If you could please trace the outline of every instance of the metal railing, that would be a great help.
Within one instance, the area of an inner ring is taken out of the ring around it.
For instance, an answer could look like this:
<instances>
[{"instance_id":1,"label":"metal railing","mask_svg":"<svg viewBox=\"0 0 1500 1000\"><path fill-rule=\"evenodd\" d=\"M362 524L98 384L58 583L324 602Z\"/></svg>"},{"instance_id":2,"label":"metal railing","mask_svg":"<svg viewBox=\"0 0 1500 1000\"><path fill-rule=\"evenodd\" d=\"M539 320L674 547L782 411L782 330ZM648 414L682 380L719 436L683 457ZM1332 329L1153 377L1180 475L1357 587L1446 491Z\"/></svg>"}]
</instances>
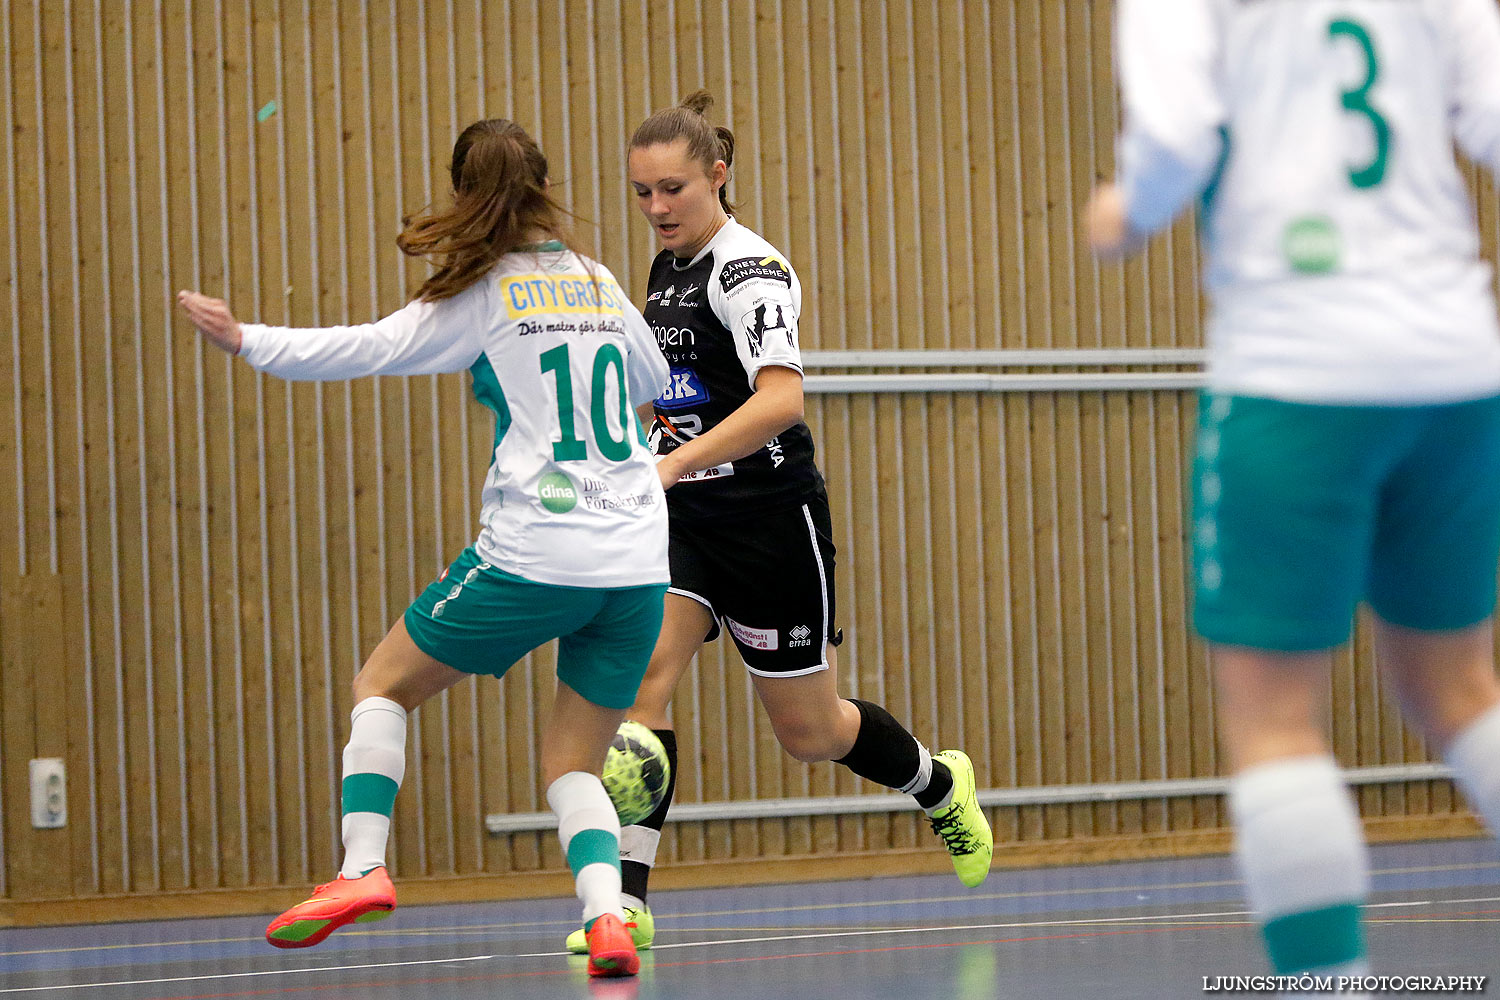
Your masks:
<instances>
[{"instance_id":1,"label":"metal railing","mask_svg":"<svg viewBox=\"0 0 1500 1000\"><path fill-rule=\"evenodd\" d=\"M1003 807L1089 803L1107 803L1226 794L1228 778L1215 777L980 790L977 798L984 807ZM694 822L718 820L771 819L813 816L900 812L915 809L911 796L892 794L786 798L673 805L666 822ZM1448 779L1452 771L1443 764L1422 763L1355 768L1344 771L1345 781L1352 786L1375 785ZM485 828L493 835L552 830L557 818L550 812L517 814L488 814Z\"/></svg>"},{"instance_id":2,"label":"metal railing","mask_svg":"<svg viewBox=\"0 0 1500 1000\"><path fill-rule=\"evenodd\" d=\"M1204 385L1203 365L1207 353L1201 349L1173 348L1129 348L1125 349L808 351L802 353L806 392L817 394L912 392L1017 392L1196 389ZM811 374L814 370L836 368L890 369L895 368L1183 368L1189 366L1194 370L1049 372L1009 371L910 372L859 374Z\"/></svg>"}]
</instances>

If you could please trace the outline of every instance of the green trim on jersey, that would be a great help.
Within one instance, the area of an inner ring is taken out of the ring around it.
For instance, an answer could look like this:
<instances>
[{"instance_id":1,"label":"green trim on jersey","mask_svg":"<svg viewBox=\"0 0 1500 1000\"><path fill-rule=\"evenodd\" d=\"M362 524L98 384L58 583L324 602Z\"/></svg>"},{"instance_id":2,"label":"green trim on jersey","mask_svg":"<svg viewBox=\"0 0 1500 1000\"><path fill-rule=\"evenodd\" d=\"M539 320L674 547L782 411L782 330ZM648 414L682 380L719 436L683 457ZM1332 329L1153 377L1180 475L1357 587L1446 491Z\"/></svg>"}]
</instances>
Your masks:
<instances>
[{"instance_id":1,"label":"green trim on jersey","mask_svg":"<svg viewBox=\"0 0 1500 1000\"><path fill-rule=\"evenodd\" d=\"M482 353L469 370L473 379L471 388L476 399L496 414L496 425L493 442L492 451L497 450L512 421L510 410L504 394L487 354Z\"/></svg>"},{"instance_id":2,"label":"green trim on jersey","mask_svg":"<svg viewBox=\"0 0 1500 1000\"><path fill-rule=\"evenodd\" d=\"M1222 125L1218 129L1221 145L1219 156L1212 173L1200 196L1199 211L1201 216L1200 225L1210 216L1230 159L1232 148L1231 133L1228 126Z\"/></svg>"}]
</instances>

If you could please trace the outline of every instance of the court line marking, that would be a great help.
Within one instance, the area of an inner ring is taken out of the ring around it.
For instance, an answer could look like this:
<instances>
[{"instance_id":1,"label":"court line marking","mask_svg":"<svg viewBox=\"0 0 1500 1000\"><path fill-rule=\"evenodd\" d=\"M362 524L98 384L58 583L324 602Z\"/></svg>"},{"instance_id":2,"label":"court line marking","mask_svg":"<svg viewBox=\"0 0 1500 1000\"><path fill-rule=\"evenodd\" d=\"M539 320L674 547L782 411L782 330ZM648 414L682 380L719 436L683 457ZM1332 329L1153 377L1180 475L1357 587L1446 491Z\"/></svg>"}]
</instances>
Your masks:
<instances>
[{"instance_id":1,"label":"court line marking","mask_svg":"<svg viewBox=\"0 0 1500 1000\"><path fill-rule=\"evenodd\" d=\"M1161 933L1172 928L1153 926L1120 930L1102 930L1076 933L993 939L989 940L895 945L884 947L825 952L796 952L787 954L714 958L655 963L654 969L668 969L710 965L784 961L789 959L868 954L914 950L953 948L1001 944L1015 944L1124 935ZM504 972L482 975L379 982L359 984L361 989L379 989L393 987L411 988L442 983L473 982L576 975L577 965L570 969L532 972ZM186 997L157 997L150 1000L218 1000L341 987L347 984L331 984L331 986L290 986L280 990L264 990L194 995ZM592 991L605 983L592 982L590 986ZM1218 925L1204 924L1198 926L1212 929ZM637 986L626 979L625 984Z\"/></svg>"},{"instance_id":2,"label":"court line marking","mask_svg":"<svg viewBox=\"0 0 1500 1000\"><path fill-rule=\"evenodd\" d=\"M821 940L858 937L1044 928L1150 925L1163 928L1192 921L1228 917L1254 917L1250 910L1180 913L1041 921L1018 921L926 927L883 928L668 943L654 946L653 952L730 945ZM269 976L307 974L389 968L402 968L508 959L567 957L570 952L550 952L471 956L396 962L264 970L154 979L6 988L0 988L0 994L40 992L68 989L74 990ZM1371 908L1411 907L1451 904L1449 899L1373 904ZM1210 926L1234 926L1247 921L1220 921ZM1493 900L1481 899L1470 902L1485 902Z\"/></svg>"},{"instance_id":3,"label":"court line marking","mask_svg":"<svg viewBox=\"0 0 1500 1000\"><path fill-rule=\"evenodd\" d=\"M454 963L464 963L488 960L501 956L483 955L464 957L352 965L263 970L166 978L75 984L53 985L7 988L0 988L0 993L20 993L145 985L157 985L173 983L324 972L365 970L370 969L412 967Z\"/></svg>"},{"instance_id":4,"label":"court line marking","mask_svg":"<svg viewBox=\"0 0 1500 1000\"><path fill-rule=\"evenodd\" d=\"M674 915L674 919L699 919L707 917L822 911L833 909L854 909L878 906L920 905L1132 892L1161 892L1207 888L1219 888L1242 884L1239 879L1159 884L1066 888L1005 893L966 894L908 899L885 899L682 913ZM576 927L576 922L570 921L524 921L415 928L387 928L343 931L341 937L362 936L381 937L450 934L519 928ZM160 942L134 942L32 950L0 951L0 957L47 955L84 952L192 946L260 941L259 935ZM1381 869L1370 872L1373 877L1389 875L1434 873L1464 870L1487 870L1500 868L1500 862L1477 862L1472 864L1452 864ZM1479 898L1471 900L1452 900L1446 902L1488 902L1500 899ZM29 928L5 928L0 930L25 930ZM187 918L192 919L240 919L236 918Z\"/></svg>"}]
</instances>

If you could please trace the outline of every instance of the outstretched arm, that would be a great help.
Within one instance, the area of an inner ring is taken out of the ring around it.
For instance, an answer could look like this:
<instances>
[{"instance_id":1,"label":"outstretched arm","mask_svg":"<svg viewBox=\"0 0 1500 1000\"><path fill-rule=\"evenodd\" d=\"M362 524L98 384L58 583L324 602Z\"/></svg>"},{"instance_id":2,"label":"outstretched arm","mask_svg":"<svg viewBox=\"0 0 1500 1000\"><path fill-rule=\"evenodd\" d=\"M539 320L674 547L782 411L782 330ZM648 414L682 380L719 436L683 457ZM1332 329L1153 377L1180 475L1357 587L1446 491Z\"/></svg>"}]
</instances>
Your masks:
<instances>
[{"instance_id":1,"label":"outstretched arm","mask_svg":"<svg viewBox=\"0 0 1500 1000\"><path fill-rule=\"evenodd\" d=\"M339 380L377 374L425 374L460 371L470 366L481 352L482 334L490 322L486 283L482 280L454 297L437 302L416 300L377 322L344 327L296 328L241 324L224 301L190 291L179 292L178 300L191 322L210 343L247 361L258 370L291 380Z\"/></svg>"}]
</instances>

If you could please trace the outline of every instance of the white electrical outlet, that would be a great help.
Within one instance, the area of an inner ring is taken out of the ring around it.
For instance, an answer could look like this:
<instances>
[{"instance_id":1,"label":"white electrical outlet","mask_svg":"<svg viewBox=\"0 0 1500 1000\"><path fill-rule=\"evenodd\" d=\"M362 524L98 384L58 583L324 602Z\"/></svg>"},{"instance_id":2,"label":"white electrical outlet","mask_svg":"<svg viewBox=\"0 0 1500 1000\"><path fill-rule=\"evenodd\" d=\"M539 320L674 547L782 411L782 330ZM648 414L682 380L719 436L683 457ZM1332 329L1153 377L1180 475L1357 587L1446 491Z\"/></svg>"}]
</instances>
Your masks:
<instances>
[{"instance_id":1,"label":"white electrical outlet","mask_svg":"<svg viewBox=\"0 0 1500 1000\"><path fill-rule=\"evenodd\" d=\"M67 804L65 767L63 758L39 758L29 761L30 776L32 825L38 829L58 828L67 825Z\"/></svg>"}]
</instances>

